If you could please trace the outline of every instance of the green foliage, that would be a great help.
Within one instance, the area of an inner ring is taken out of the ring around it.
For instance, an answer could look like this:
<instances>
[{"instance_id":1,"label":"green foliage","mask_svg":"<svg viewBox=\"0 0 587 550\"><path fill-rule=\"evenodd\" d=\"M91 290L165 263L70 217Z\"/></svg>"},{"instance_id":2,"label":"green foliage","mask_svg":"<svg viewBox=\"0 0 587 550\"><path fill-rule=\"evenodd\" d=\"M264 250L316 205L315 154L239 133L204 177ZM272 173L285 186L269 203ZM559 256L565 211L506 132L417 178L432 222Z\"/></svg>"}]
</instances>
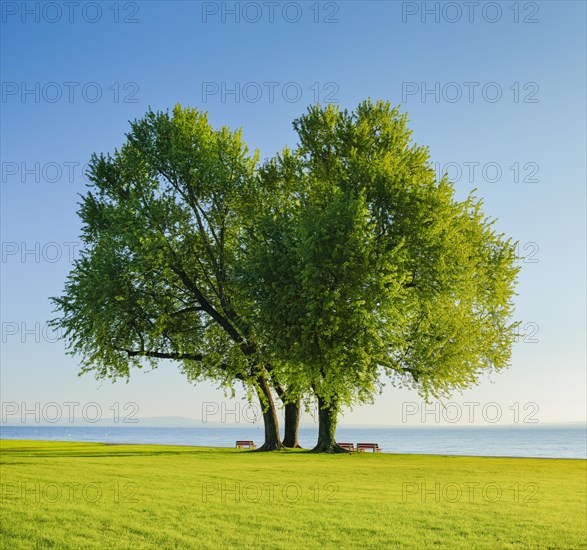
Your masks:
<instances>
[{"instance_id":1,"label":"green foliage","mask_svg":"<svg viewBox=\"0 0 587 550\"><path fill-rule=\"evenodd\" d=\"M293 124L301 140L295 151L286 150L261 170L262 189L278 190L277 199L258 212L258 220L248 242L247 284L256 307L256 322L266 349L281 361L288 384L307 392L311 387L326 401L338 399L347 404L368 400L377 389L383 373L391 376L395 383L415 386L424 397L445 395L477 383L482 372L507 366L516 325L510 321L517 268L514 264L514 245L492 229L492 222L484 217L480 203L472 196L462 203L455 200L452 184L445 179L437 182L426 149L412 144L406 117L386 103L365 101L352 113L333 107L315 106Z\"/></svg>"},{"instance_id":2,"label":"green foliage","mask_svg":"<svg viewBox=\"0 0 587 550\"><path fill-rule=\"evenodd\" d=\"M516 273L513 244L495 231L473 195L463 202L455 200L453 187L446 178L437 181L426 148L412 144L406 116L386 103L365 101L353 112L315 106L293 123L300 140L295 150L286 149L259 169L257 154L250 156L239 132L211 128L206 114L177 106L172 114L152 111L133 123L123 146L112 155L93 156L89 169L90 189L81 201L84 249L67 282L64 295L54 301L61 316L52 323L63 329L71 352L82 356L82 372L93 372L97 377L128 378L131 368L169 358L178 361L191 381L209 377L230 388L236 379L251 387L262 368L268 371L274 384L287 389L285 400L314 392L326 403L345 404L368 401L380 388L384 374L392 377L393 383L412 385L426 397L439 397L475 384L483 373L507 366L516 326L511 320Z\"/></svg>"},{"instance_id":3,"label":"green foliage","mask_svg":"<svg viewBox=\"0 0 587 550\"><path fill-rule=\"evenodd\" d=\"M239 132L212 129L206 114L177 105L172 114L149 111L145 117L132 123L125 144L111 156L94 155L89 166L90 191L82 198L79 214L82 220L84 249L67 282L64 296L54 300L62 316L52 323L63 328L71 352L83 356L83 372L93 371L97 377L128 377L130 366L139 367L146 361L154 365L161 357L178 360L190 378L196 380L204 376L214 378L229 385L236 379L247 380L251 373L244 355L252 349L253 336L249 326L239 317L232 272L239 260L238 240L253 202L257 155L250 156Z\"/></svg>"}]
</instances>

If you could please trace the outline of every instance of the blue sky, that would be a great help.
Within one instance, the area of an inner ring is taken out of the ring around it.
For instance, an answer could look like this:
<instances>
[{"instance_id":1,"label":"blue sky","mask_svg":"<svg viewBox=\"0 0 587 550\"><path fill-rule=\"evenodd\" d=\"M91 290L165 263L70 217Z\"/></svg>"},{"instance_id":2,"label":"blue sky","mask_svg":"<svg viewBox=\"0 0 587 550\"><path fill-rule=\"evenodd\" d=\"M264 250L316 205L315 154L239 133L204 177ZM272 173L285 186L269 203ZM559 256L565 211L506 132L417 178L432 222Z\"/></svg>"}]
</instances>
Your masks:
<instances>
[{"instance_id":1,"label":"blue sky","mask_svg":"<svg viewBox=\"0 0 587 550\"><path fill-rule=\"evenodd\" d=\"M527 325L528 338L516 345L511 368L454 399L464 411L465 402L500 404L502 423L513 423L515 407L532 411L541 423L585 420L586 408L585 332L585 169L586 15L584 2L337 2L241 3L227 2L105 2L101 3L9 2L2 3L2 120L1 124L2 172L2 402L24 403L98 402L106 415L113 403L136 402L142 417L170 415L200 417L204 401L232 403L211 385L190 386L170 363L150 373L134 372L129 384L98 382L89 376L77 378L77 363L43 326L52 315L48 297L60 294L78 241L77 194L84 191L82 168L93 152L107 152L122 144L129 120L143 115L147 108L166 109L178 102L208 110L212 124L243 128L245 139L265 157L296 141L290 122L316 100L352 108L364 98L387 99L408 112L415 142L430 146L432 162L455 178L459 197L475 188L501 230L519 241L523 255L516 316ZM402 402L421 402L415 392L387 388L374 404L345 413L343 424L402 424ZM488 423L478 413L472 423Z\"/></svg>"}]
</instances>

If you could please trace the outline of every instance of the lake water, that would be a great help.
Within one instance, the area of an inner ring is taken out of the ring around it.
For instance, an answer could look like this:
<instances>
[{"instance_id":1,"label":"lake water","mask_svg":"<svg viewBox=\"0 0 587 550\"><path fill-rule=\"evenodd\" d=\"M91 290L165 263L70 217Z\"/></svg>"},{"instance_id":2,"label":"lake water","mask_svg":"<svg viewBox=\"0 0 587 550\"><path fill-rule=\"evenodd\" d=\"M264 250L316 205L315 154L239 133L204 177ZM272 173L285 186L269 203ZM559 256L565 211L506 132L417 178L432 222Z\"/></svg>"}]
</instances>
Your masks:
<instances>
[{"instance_id":1,"label":"lake water","mask_svg":"<svg viewBox=\"0 0 587 550\"><path fill-rule=\"evenodd\" d=\"M570 458L587 459L587 432L584 426L515 427L506 427L364 428L338 428L336 440L346 442L377 442L385 453L531 457ZM14 439L122 443L138 443L224 447L233 447L237 439L251 439L259 445L263 443L263 429L249 426L181 428L116 427L95 426L91 427L69 426L0 426L0 439ZM299 434L300 444L305 448L311 448L316 442L316 428L300 428Z\"/></svg>"}]
</instances>

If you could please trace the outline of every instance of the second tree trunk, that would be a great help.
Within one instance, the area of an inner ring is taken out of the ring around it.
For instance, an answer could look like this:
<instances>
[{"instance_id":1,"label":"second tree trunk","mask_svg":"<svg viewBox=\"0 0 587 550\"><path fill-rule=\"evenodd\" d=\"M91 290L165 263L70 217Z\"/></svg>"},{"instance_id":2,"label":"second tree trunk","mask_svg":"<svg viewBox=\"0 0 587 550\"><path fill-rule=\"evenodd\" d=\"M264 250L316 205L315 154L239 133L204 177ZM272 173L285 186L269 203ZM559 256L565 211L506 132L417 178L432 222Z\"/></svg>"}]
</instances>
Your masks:
<instances>
[{"instance_id":1,"label":"second tree trunk","mask_svg":"<svg viewBox=\"0 0 587 550\"><path fill-rule=\"evenodd\" d=\"M284 408L285 426L283 444L285 447L292 448L301 448L298 441L298 433L300 417L300 400L292 403L285 403Z\"/></svg>"}]
</instances>

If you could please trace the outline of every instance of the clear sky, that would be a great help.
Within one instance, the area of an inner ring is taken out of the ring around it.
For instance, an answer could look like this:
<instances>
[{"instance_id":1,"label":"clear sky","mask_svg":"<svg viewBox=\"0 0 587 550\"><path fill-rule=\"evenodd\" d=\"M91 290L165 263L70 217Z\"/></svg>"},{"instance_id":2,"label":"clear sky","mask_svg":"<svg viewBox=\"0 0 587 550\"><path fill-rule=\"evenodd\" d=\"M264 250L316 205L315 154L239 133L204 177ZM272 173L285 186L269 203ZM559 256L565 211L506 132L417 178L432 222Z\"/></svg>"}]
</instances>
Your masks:
<instances>
[{"instance_id":1,"label":"clear sky","mask_svg":"<svg viewBox=\"0 0 587 550\"><path fill-rule=\"evenodd\" d=\"M408 112L416 143L429 145L433 163L453 176L460 197L475 187L502 231L520 241L522 269L518 289L517 316L526 326L527 338L516 345L510 370L486 379L479 387L453 398L467 417L465 402L479 402L472 423L487 424L499 404L502 423L512 423L529 415L541 423L585 420L586 410L585 325L586 2L313 2L103 2L3 2L1 27L2 271L2 402L35 405L99 402L106 418L113 403L137 402L141 417L172 416L201 417L203 402L231 402L210 384L190 386L171 362L153 372L133 372L129 385L95 381L91 376L77 377L77 364L44 326L52 314L48 297L60 294L79 240L78 193L85 191L82 168L93 152L108 152L121 145L129 120L143 115L147 108L166 109L178 102L208 110L212 124L243 128L246 141L266 157L296 140L290 123L311 103L335 101L351 109L366 97L389 100ZM373 405L346 412L342 424L401 424L407 401L421 405L417 393L388 387ZM409 415L411 423L422 423L417 413Z\"/></svg>"}]
</instances>

